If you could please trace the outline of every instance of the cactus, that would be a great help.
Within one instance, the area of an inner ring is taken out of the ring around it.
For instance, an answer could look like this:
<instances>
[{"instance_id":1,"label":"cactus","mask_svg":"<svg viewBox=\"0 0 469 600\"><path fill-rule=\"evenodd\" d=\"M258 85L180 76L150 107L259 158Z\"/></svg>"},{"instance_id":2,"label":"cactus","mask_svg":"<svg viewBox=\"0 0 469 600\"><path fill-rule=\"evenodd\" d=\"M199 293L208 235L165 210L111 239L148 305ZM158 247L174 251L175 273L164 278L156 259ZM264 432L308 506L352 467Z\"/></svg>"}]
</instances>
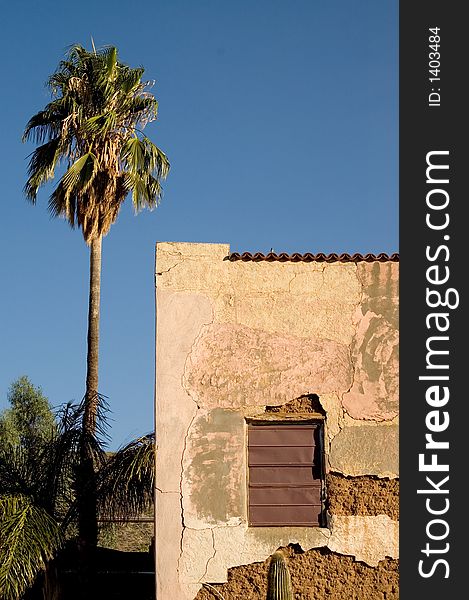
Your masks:
<instances>
[{"instance_id":1,"label":"cactus","mask_svg":"<svg viewBox=\"0 0 469 600\"><path fill-rule=\"evenodd\" d=\"M272 556L269 568L268 577L267 600L293 600L293 593L290 575L283 553L277 550Z\"/></svg>"}]
</instances>

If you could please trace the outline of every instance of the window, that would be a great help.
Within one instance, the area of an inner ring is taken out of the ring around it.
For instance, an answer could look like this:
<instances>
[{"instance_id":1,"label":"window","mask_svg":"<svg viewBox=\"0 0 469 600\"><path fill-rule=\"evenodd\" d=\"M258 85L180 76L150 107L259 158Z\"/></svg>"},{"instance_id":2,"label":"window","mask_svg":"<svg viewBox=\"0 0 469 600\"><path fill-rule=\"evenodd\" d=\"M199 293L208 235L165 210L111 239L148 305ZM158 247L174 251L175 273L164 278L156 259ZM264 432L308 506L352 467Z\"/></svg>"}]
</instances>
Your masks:
<instances>
[{"instance_id":1,"label":"window","mask_svg":"<svg viewBox=\"0 0 469 600\"><path fill-rule=\"evenodd\" d=\"M250 526L323 526L323 461L322 422L304 422L276 423L270 422L266 424L249 423L248 428L248 467L249 471L248 500L248 518Z\"/></svg>"}]
</instances>

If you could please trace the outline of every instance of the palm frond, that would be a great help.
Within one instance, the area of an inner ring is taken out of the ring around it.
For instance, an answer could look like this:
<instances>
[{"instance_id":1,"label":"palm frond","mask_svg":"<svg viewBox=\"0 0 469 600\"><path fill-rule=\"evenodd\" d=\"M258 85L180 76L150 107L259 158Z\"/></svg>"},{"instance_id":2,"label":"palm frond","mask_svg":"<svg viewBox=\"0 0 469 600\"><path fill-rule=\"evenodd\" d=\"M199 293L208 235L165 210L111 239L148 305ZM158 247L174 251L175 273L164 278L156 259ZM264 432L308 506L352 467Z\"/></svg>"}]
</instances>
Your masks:
<instances>
[{"instance_id":1,"label":"palm frond","mask_svg":"<svg viewBox=\"0 0 469 600\"><path fill-rule=\"evenodd\" d=\"M99 135L107 135L110 131L114 130L117 124L118 116L114 110L109 110L108 112L91 117L84 122L83 127L84 131L94 136Z\"/></svg>"},{"instance_id":2,"label":"palm frond","mask_svg":"<svg viewBox=\"0 0 469 600\"><path fill-rule=\"evenodd\" d=\"M155 477L155 434L150 434L133 441L119 450L110 457L98 474L98 499L99 513L102 518L113 519L126 519L137 515L152 505L153 500Z\"/></svg>"},{"instance_id":3,"label":"palm frond","mask_svg":"<svg viewBox=\"0 0 469 600\"><path fill-rule=\"evenodd\" d=\"M145 147L139 138L136 136L129 139L123 146L121 152L121 159L131 174L135 174L145 169L145 164L146 160L145 153Z\"/></svg>"},{"instance_id":4,"label":"palm frond","mask_svg":"<svg viewBox=\"0 0 469 600\"><path fill-rule=\"evenodd\" d=\"M131 68L126 65L121 64L119 69L118 82L126 96L137 92L141 85L141 78L144 72L144 68Z\"/></svg>"},{"instance_id":5,"label":"palm frond","mask_svg":"<svg viewBox=\"0 0 469 600\"><path fill-rule=\"evenodd\" d=\"M73 193L67 193L67 191L60 181L50 196L48 204L48 208L51 216L56 217L62 216L66 218L71 228L75 228L75 222L77 199Z\"/></svg>"},{"instance_id":6,"label":"palm frond","mask_svg":"<svg viewBox=\"0 0 469 600\"><path fill-rule=\"evenodd\" d=\"M169 172L170 165L166 155L154 144L146 137L140 138L134 137L125 144L121 155L121 159L124 165L127 170L125 175L124 184L128 190L132 192L132 200L135 212L137 213L144 208L155 208L158 204L162 195L161 180L166 178Z\"/></svg>"},{"instance_id":7,"label":"palm frond","mask_svg":"<svg viewBox=\"0 0 469 600\"><path fill-rule=\"evenodd\" d=\"M87 152L71 165L67 171L62 177L61 182L66 192L69 193L80 191L80 193L86 193L91 185L99 167L99 163L97 157L91 152Z\"/></svg>"},{"instance_id":8,"label":"palm frond","mask_svg":"<svg viewBox=\"0 0 469 600\"><path fill-rule=\"evenodd\" d=\"M54 514L54 504L51 498L55 497L55 490L54 479L62 477L66 473L64 469L57 470L50 467L55 463L56 446L59 440L55 432L51 439L36 443L32 449L19 444L3 444L0 448L0 495L14 495L19 494L27 496L38 505L48 510L50 514Z\"/></svg>"},{"instance_id":9,"label":"palm frond","mask_svg":"<svg viewBox=\"0 0 469 600\"><path fill-rule=\"evenodd\" d=\"M96 465L98 469L105 461L105 452L103 448L105 442L109 439L108 428L108 416L109 408L106 396L97 393L97 409L96 430L94 434L89 434L83 426L83 421L86 408L85 397L79 404L69 403L65 404L60 410L57 415L58 421L58 439L62 439L65 447L69 447L71 452L76 453L80 447L84 444L88 445L90 449L89 454L96 456Z\"/></svg>"},{"instance_id":10,"label":"palm frond","mask_svg":"<svg viewBox=\"0 0 469 600\"><path fill-rule=\"evenodd\" d=\"M0 496L0 595L3 600L18 600L26 589L33 583L38 573L45 568L47 561L51 560L64 541L60 527L54 518L43 509L31 502L30 498L20 495L16 496Z\"/></svg>"},{"instance_id":11,"label":"palm frond","mask_svg":"<svg viewBox=\"0 0 469 600\"><path fill-rule=\"evenodd\" d=\"M27 199L34 203L36 200L38 188L48 180L53 179L55 167L59 159L60 155L58 151L61 140L56 138L40 146L32 153L28 168L29 177L25 185L24 191Z\"/></svg>"},{"instance_id":12,"label":"palm frond","mask_svg":"<svg viewBox=\"0 0 469 600\"><path fill-rule=\"evenodd\" d=\"M158 112L158 101L150 94L147 95L142 93L128 102L124 108L128 115L128 119L130 123L134 123L135 128L143 129L149 123L156 120Z\"/></svg>"},{"instance_id":13,"label":"palm frond","mask_svg":"<svg viewBox=\"0 0 469 600\"><path fill-rule=\"evenodd\" d=\"M58 416L58 426L51 438L35 446L33 453L20 445L4 443L0 446L0 495L18 495L26 496L37 506L41 507L54 517L64 520L64 532L76 516L76 511L70 509L75 501L75 482L77 474L80 470L83 453L90 459L96 472L106 464L106 453L100 440L97 436L83 431L82 423L84 411L83 402L77 405L69 403L62 408ZM100 415L100 429L104 438L105 432L102 423L103 416Z\"/></svg>"},{"instance_id":14,"label":"palm frond","mask_svg":"<svg viewBox=\"0 0 469 600\"><path fill-rule=\"evenodd\" d=\"M3 443L0 447L0 599L5 600L18 600L35 579L40 571L49 568L49 563L68 538L75 533L81 517L80 512L84 496L89 492L97 495L99 516L123 519L138 515L153 504L155 449L154 433L137 439L110 456L104 451L103 442L107 434L107 403L105 397L98 394L97 433L92 435L83 428L86 407L84 399L78 404L67 403L56 414L57 425L51 432L51 436L43 440L30 452L18 445ZM86 467L92 465L91 478Z\"/></svg>"},{"instance_id":15,"label":"palm frond","mask_svg":"<svg viewBox=\"0 0 469 600\"><path fill-rule=\"evenodd\" d=\"M135 185L137 181L136 177L143 180L147 179L151 176L160 179L165 179L169 173L170 165L166 155L154 144L146 137L140 138L136 136L127 141L124 145L121 152L121 159L125 169L134 180Z\"/></svg>"},{"instance_id":16,"label":"palm frond","mask_svg":"<svg viewBox=\"0 0 469 600\"><path fill-rule=\"evenodd\" d=\"M132 200L135 213L137 213L144 208L152 209L158 206L162 193L162 189L159 180L151 176L145 178L133 177Z\"/></svg>"},{"instance_id":17,"label":"palm frond","mask_svg":"<svg viewBox=\"0 0 469 600\"><path fill-rule=\"evenodd\" d=\"M149 172L159 178L165 179L169 173L170 165L166 155L148 138L144 136L141 142L144 144L146 153L148 160L146 171Z\"/></svg>"},{"instance_id":18,"label":"palm frond","mask_svg":"<svg viewBox=\"0 0 469 600\"><path fill-rule=\"evenodd\" d=\"M60 124L62 120L62 116L56 112L50 111L50 105L44 110L39 112L30 119L27 124L22 137L23 142L30 140L40 144L52 137L56 137L60 129Z\"/></svg>"},{"instance_id":19,"label":"palm frond","mask_svg":"<svg viewBox=\"0 0 469 600\"><path fill-rule=\"evenodd\" d=\"M32 465L28 458L29 458L23 449L16 444L12 444L7 441L0 446L0 495L17 494L27 494L31 492L31 467L37 465Z\"/></svg>"},{"instance_id":20,"label":"palm frond","mask_svg":"<svg viewBox=\"0 0 469 600\"><path fill-rule=\"evenodd\" d=\"M114 79L116 75L117 65L117 48L113 47L109 47L103 54L106 59L106 72L108 80Z\"/></svg>"}]
</instances>

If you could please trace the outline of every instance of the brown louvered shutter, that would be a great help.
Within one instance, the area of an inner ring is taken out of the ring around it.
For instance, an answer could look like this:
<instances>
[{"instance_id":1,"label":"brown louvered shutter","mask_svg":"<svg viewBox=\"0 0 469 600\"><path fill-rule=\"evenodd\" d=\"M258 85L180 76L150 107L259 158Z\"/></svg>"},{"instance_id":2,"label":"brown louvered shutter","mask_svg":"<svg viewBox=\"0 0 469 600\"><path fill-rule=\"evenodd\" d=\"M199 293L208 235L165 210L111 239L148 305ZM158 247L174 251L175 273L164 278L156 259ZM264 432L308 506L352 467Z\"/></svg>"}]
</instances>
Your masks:
<instances>
[{"instance_id":1,"label":"brown louvered shutter","mask_svg":"<svg viewBox=\"0 0 469 600\"><path fill-rule=\"evenodd\" d=\"M248 428L249 501L249 524L253 526L320 526L322 522L322 482L320 430L320 424L298 424L250 424Z\"/></svg>"}]
</instances>

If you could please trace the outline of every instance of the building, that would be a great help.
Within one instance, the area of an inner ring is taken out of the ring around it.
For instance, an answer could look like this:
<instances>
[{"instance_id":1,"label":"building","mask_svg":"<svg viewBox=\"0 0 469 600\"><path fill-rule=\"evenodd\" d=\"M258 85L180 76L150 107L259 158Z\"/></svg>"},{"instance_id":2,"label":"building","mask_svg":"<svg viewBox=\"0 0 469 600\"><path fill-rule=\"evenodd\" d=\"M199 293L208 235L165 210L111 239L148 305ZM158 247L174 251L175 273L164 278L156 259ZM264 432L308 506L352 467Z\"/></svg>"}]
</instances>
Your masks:
<instances>
[{"instance_id":1,"label":"building","mask_svg":"<svg viewBox=\"0 0 469 600\"><path fill-rule=\"evenodd\" d=\"M157 439L156 504L157 600L188 600L211 597L202 585L226 583L229 568L263 562L279 547L291 547L321 561L335 561L332 569L328 565L327 585L333 598L365 597L348 593L342 569L373 581L377 592L396 587L398 548L398 255L367 255L231 254L228 244L157 243L156 251L156 435Z\"/></svg>"}]
</instances>

